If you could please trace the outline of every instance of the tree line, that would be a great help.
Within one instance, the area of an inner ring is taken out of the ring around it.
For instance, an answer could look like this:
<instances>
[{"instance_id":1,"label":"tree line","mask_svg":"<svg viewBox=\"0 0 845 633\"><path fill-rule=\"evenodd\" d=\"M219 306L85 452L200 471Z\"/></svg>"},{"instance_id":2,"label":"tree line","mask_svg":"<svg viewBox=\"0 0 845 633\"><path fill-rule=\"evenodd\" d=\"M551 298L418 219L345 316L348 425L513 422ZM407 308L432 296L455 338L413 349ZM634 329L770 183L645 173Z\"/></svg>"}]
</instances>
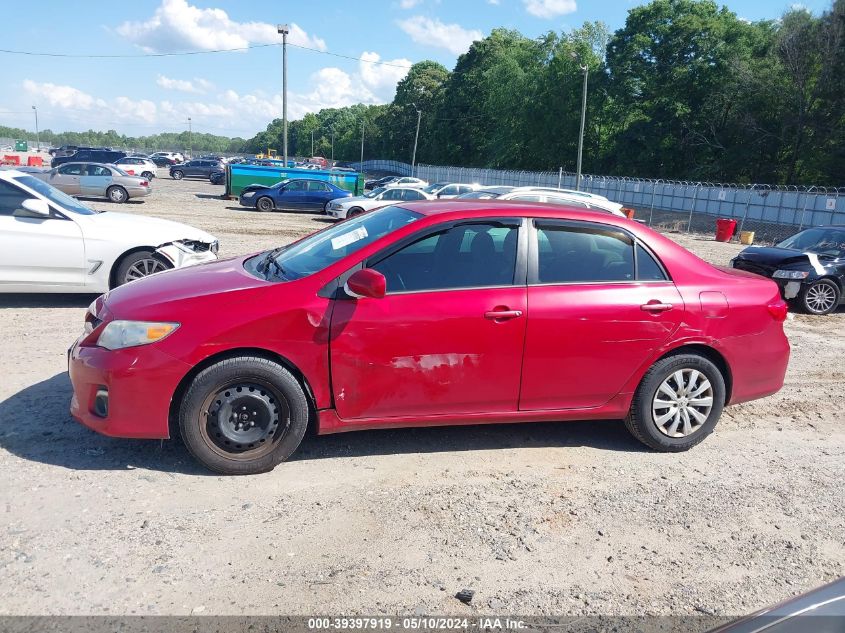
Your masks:
<instances>
[{"instance_id":1,"label":"tree line","mask_svg":"<svg viewBox=\"0 0 845 633\"><path fill-rule=\"evenodd\" d=\"M234 138L212 134L186 131L177 133L169 132L145 136L133 137L120 134L113 129L106 132L90 130L86 132L66 132L56 133L48 129L39 131L38 140L44 145L59 146L63 145L105 147L118 149L139 150L185 151L189 149L195 154L201 152L226 153L230 154L244 152L247 144L246 140L238 137ZM23 129L0 126L0 138L23 139L34 139L35 133Z\"/></svg>"},{"instance_id":2,"label":"tree line","mask_svg":"<svg viewBox=\"0 0 845 633\"><path fill-rule=\"evenodd\" d=\"M834 0L828 10L817 16L802 8L791 8L779 20L749 21L711 0L655 0L630 10L623 27L612 34L601 22L586 23L579 29L530 38L514 30L496 29L461 55L452 71L433 61L417 62L398 86L391 104L325 109L289 123L289 155L309 155L318 154L356 162L360 156L362 124L365 157L411 161L418 111L422 111L417 158L422 163L532 170L574 169L580 124L582 68L586 66L589 82L583 165L584 173L686 180L831 185L845 185L845 0ZM281 150L282 122L279 118L245 144L248 151Z\"/></svg>"}]
</instances>

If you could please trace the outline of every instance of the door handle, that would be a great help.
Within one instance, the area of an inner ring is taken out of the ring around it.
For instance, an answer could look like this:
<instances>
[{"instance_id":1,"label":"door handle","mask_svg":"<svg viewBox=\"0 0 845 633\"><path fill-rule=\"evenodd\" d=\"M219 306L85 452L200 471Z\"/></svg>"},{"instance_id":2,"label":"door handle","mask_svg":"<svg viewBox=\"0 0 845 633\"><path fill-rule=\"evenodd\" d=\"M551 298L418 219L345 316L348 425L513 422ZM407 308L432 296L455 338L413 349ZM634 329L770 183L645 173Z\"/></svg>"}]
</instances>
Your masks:
<instances>
[{"instance_id":1,"label":"door handle","mask_svg":"<svg viewBox=\"0 0 845 633\"><path fill-rule=\"evenodd\" d=\"M674 305L667 303L663 303L659 301L654 300L640 306L643 311L654 312L664 312L672 309Z\"/></svg>"},{"instance_id":2,"label":"door handle","mask_svg":"<svg viewBox=\"0 0 845 633\"><path fill-rule=\"evenodd\" d=\"M485 313L485 318L495 320L507 320L515 318L521 317L523 313L519 310L492 310Z\"/></svg>"}]
</instances>

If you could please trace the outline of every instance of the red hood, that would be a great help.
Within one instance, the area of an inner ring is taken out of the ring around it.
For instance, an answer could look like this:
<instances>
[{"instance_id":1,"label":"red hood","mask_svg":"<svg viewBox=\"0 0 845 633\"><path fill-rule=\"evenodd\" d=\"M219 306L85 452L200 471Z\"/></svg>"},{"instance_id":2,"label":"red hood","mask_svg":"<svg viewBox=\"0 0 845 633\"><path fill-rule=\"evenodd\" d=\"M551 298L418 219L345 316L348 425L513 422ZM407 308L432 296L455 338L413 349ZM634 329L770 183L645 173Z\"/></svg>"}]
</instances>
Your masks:
<instances>
[{"instance_id":1,"label":"red hood","mask_svg":"<svg viewBox=\"0 0 845 633\"><path fill-rule=\"evenodd\" d=\"M244 269L243 262L251 256L228 259L167 271L123 285L109 292L105 297L106 308L117 319L173 319L181 314L193 312L197 307L197 302L212 295L218 308L230 307L232 301L239 301L269 287L269 283L250 274Z\"/></svg>"}]
</instances>

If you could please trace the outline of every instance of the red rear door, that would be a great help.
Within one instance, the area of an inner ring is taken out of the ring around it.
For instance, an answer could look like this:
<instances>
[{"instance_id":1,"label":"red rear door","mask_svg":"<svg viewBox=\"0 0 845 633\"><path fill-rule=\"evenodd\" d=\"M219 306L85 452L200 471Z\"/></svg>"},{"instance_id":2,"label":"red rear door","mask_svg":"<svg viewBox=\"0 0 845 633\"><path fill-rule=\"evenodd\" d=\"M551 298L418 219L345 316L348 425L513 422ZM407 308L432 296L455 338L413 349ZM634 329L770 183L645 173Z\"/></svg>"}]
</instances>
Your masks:
<instances>
[{"instance_id":1,"label":"red rear door","mask_svg":"<svg viewBox=\"0 0 845 633\"><path fill-rule=\"evenodd\" d=\"M591 223L537 220L530 239L528 303L529 320L526 333L525 353L519 410L537 410L599 407L614 397L654 349L662 345L678 327L683 317L684 307L679 293L655 258L622 230Z\"/></svg>"},{"instance_id":2,"label":"red rear door","mask_svg":"<svg viewBox=\"0 0 845 633\"><path fill-rule=\"evenodd\" d=\"M386 275L387 293L383 299L338 299L333 310L330 350L333 395L339 416L344 419L380 418L516 411L517 407L526 320L526 292L523 266L517 266L518 219L443 225L437 229L429 229L394 252L371 259L366 265Z\"/></svg>"}]
</instances>

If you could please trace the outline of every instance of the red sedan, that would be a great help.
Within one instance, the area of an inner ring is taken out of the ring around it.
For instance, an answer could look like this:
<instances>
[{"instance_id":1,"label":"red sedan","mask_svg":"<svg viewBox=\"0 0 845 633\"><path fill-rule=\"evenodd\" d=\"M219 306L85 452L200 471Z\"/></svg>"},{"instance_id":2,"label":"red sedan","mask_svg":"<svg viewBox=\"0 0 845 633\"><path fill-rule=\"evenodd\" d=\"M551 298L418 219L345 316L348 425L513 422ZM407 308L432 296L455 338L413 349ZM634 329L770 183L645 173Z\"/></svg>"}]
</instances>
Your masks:
<instances>
[{"instance_id":1,"label":"red sedan","mask_svg":"<svg viewBox=\"0 0 845 633\"><path fill-rule=\"evenodd\" d=\"M295 452L309 423L321 434L373 428L623 418L634 437L655 450L675 452L689 449L713 431L724 406L766 396L781 389L790 350L782 327L787 310L773 281L739 271L713 267L663 236L622 217L538 204L468 200L413 203L381 209L337 224L274 251L158 274L118 288L97 299L87 313L85 331L70 350L70 374L74 389L71 412L82 424L109 436L167 439L177 429L195 457L214 472L241 474L268 471Z\"/></svg>"}]
</instances>

